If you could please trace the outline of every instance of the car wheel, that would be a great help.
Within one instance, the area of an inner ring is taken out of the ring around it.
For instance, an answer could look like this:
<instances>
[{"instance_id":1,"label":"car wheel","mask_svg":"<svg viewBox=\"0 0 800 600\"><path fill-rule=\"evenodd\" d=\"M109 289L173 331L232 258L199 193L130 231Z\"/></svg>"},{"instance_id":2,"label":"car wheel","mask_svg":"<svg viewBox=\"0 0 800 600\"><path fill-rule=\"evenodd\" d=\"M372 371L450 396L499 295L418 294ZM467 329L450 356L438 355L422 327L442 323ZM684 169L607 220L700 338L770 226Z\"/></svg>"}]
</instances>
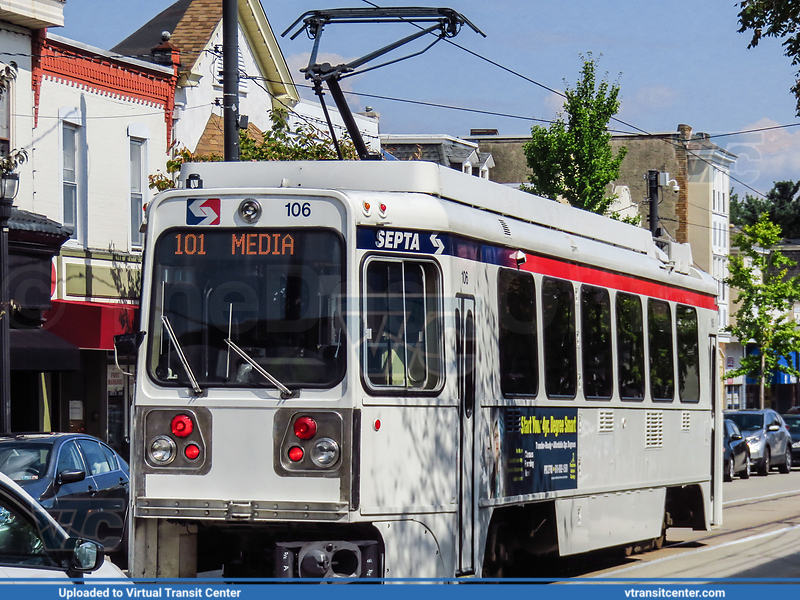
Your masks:
<instances>
[{"instance_id":1,"label":"car wheel","mask_svg":"<svg viewBox=\"0 0 800 600\"><path fill-rule=\"evenodd\" d=\"M743 470L739 474L740 479L748 479L750 476L750 472L751 466L749 453L745 453L745 464Z\"/></svg>"},{"instance_id":2,"label":"car wheel","mask_svg":"<svg viewBox=\"0 0 800 600\"><path fill-rule=\"evenodd\" d=\"M758 470L760 476L767 476L771 467L770 462L770 448L766 446L764 456Z\"/></svg>"},{"instance_id":3,"label":"car wheel","mask_svg":"<svg viewBox=\"0 0 800 600\"><path fill-rule=\"evenodd\" d=\"M779 472L783 474L787 474L791 472L792 464L792 460L791 449L787 448L785 455L785 459L783 464L779 468Z\"/></svg>"},{"instance_id":4,"label":"car wheel","mask_svg":"<svg viewBox=\"0 0 800 600\"><path fill-rule=\"evenodd\" d=\"M734 469L733 464L733 459L725 461L724 465L723 476L724 481L728 482L733 480Z\"/></svg>"}]
</instances>

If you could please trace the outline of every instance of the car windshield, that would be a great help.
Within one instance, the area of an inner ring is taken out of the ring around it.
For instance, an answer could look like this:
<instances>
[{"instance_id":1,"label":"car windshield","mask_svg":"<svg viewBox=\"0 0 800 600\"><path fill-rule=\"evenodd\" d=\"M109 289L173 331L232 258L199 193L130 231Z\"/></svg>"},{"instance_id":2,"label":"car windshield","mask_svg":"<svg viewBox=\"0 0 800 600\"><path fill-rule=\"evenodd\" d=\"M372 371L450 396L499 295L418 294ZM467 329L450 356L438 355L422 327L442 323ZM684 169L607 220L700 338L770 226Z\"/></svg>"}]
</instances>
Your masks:
<instances>
[{"instance_id":1,"label":"car windshield","mask_svg":"<svg viewBox=\"0 0 800 600\"><path fill-rule=\"evenodd\" d=\"M3 441L0 445L0 471L16 482L23 482L37 480L44 476L52 448L52 444L46 443Z\"/></svg>"},{"instance_id":2,"label":"car windshield","mask_svg":"<svg viewBox=\"0 0 800 600\"><path fill-rule=\"evenodd\" d=\"M728 419L732 420L742 431L752 431L762 429L764 421L764 415L761 413L733 413L725 415Z\"/></svg>"},{"instance_id":3,"label":"car windshield","mask_svg":"<svg viewBox=\"0 0 800 600\"><path fill-rule=\"evenodd\" d=\"M800 415L793 416L788 415L784 417L787 427L792 434L800 434Z\"/></svg>"},{"instance_id":4,"label":"car windshield","mask_svg":"<svg viewBox=\"0 0 800 600\"><path fill-rule=\"evenodd\" d=\"M342 317L343 277L343 244L339 234L330 230L204 229L181 229L168 230L156 243L149 342L149 372L157 382L168 385L185 385L191 381L187 367L201 387L237 387L272 386L270 381L253 368L253 361L281 383L289 386L327 387L342 380L345 361L345 334ZM226 342L227 338L252 360L242 359ZM164 335L171 327L173 335Z\"/></svg>"}]
</instances>

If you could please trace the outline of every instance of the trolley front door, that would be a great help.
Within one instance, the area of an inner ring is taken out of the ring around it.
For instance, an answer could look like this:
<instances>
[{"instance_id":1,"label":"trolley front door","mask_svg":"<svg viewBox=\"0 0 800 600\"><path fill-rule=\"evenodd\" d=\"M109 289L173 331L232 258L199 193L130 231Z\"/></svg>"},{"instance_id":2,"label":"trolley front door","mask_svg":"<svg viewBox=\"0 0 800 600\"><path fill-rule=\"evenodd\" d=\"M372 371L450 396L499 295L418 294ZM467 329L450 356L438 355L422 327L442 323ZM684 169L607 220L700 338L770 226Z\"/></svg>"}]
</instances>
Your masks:
<instances>
[{"instance_id":1,"label":"trolley front door","mask_svg":"<svg viewBox=\"0 0 800 600\"><path fill-rule=\"evenodd\" d=\"M474 572L474 502L475 480L474 476L475 454L475 323L475 298L459 296L457 300L456 318L457 350L460 435L459 450L460 461L458 530L459 536L459 559L458 570L459 574L469 574Z\"/></svg>"}]
</instances>

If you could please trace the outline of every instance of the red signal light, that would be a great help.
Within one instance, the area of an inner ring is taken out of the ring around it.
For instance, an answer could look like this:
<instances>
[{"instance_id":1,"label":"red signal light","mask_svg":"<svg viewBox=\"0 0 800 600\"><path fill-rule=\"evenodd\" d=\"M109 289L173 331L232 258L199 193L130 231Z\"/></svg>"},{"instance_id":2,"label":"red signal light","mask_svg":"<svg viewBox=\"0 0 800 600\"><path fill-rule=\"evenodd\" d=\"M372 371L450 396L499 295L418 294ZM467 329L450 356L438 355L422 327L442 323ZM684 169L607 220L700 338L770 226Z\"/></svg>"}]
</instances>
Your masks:
<instances>
[{"instance_id":1,"label":"red signal light","mask_svg":"<svg viewBox=\"0 0 800 600\"><path fill-rule=\"evenodd\" d=\"M197 459L200 454L200 448L195 444L190 444L185 448L184 453L187 459L192 460Z\"/></svg>"},{"instance_id":2,"label":"red signal light","mask_svg":"<svg viewBox=\"0 0 800 600\"><path fill-rule=\"evenodd\" d=\"M171 426L171 431L176 437L183 438L188 437L193 431L194 425L192 419L187 415L177 415L172 419Z\"/></svg>"},{"instance_id":3,"label":"red signal light","mask_svg":"<svg viewBox=\"0 0 800 600\"><path fill-rule=\"evenodd\" d=\"M313 438L317 431L317 423L313 418L305 416L297 419L294 423L294 433L299 439L306 440Z\"/></svg>"},{"instance_id":4,"label":"red signal light","mask_svg":"<svg viewBox=\"0 0 800 600\"><path fill-rule=\"evenodd\" d=\"M304 452L302 448L298 446L293 446L289 451L288 455L290 460L294 462L298 462L302 460L304 456Z\"/></svg>"}]
</instances>

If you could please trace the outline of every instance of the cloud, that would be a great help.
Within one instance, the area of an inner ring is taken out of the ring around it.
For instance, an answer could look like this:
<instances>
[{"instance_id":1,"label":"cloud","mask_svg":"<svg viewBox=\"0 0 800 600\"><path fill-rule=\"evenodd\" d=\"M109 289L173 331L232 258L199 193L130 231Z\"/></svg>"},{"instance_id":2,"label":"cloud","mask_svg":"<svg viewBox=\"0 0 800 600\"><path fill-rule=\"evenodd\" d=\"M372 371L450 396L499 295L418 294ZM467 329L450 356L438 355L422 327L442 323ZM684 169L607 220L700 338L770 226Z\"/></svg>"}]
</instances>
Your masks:
<instances>
[{"instance_id":1,"label":"cloud","mask_svg":"<svg viewBox=\"0 0 800 600\"><path fill-rule=\"evenodd\" d=\"M664 111L670 109L676 105L680 99L681 93L676 89L664 86L649 86L637 89L631 96L626 96L622 98L621 107L621 114L623 111L627 115L635 116L640 115L651 115L656 111Z\"/></svg>"},{"instance_id":2,"label":"cloud","mask_svg":"<svg viewBox=\"0 0 800 600\"><path fill-rule=\"evenodd\" d=\"M793 128L763 130L739 136L724 146L728 151L739 156L732 169L732 175L743 182L757 187L761 192L765 192L772 187L772 182L790 179L795 180L800 179L800 131ZM778 122L765 117L742 128L742 130L753 130L779 126Z\"/></svg>"},{"instance_id":3,"label":"cloud","mask_svg":"<svg viewBox=\"0 0 800 600\"><path fill-rule=\"evenodd\" d=\"M563 110L565 99L563 96L552 93L548 93L545 97L543 101L545 112L545 118L554 118L557 114ZM558 91L563 93L562 89Z\"/></svg>"}]
</instances>

